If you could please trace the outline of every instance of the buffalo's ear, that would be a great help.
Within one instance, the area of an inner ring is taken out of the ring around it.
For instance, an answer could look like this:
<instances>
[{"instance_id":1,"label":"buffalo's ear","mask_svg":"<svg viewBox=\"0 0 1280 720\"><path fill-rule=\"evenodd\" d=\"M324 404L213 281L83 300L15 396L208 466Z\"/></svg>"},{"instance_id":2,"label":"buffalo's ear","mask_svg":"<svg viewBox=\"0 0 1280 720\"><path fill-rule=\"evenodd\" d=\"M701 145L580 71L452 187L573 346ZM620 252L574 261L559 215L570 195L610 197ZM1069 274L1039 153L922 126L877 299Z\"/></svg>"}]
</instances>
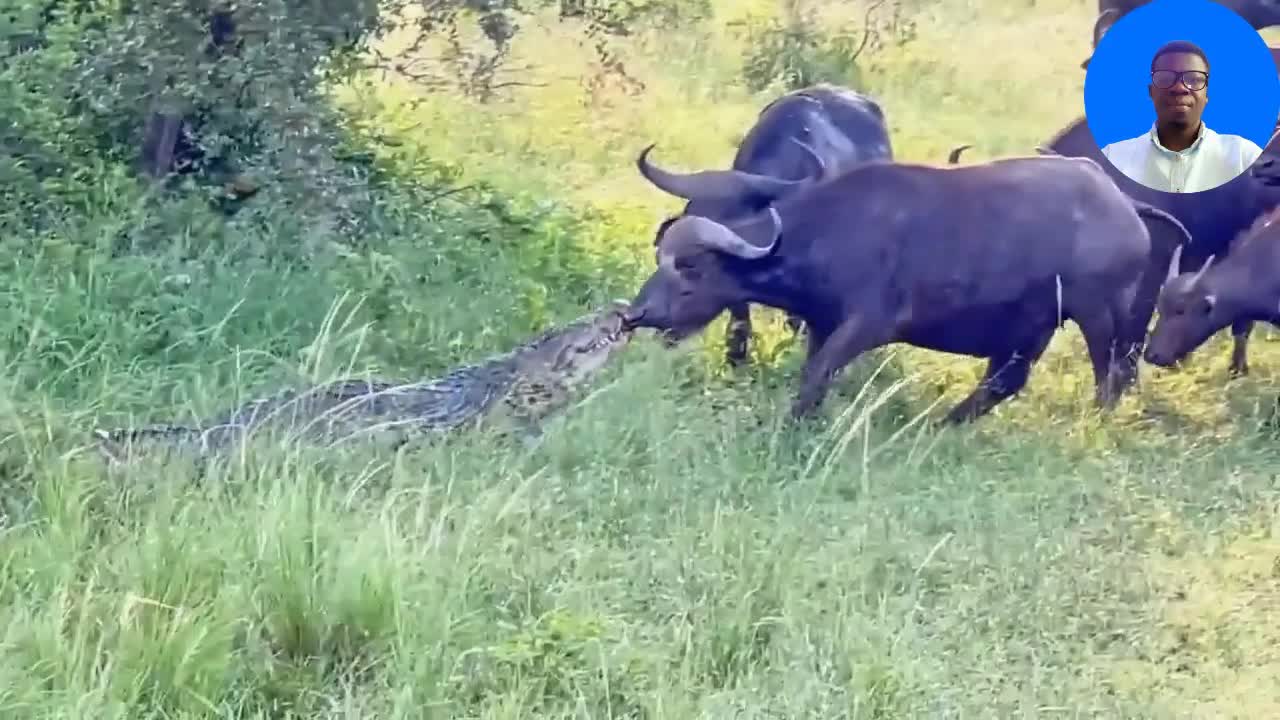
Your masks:
<instances>
[{"instance_id":1,"label":"buffalo's ear","mask_svg":"<svg viewBox=\"0 0 1280 720\"><path fill-rule=\"evenodd\" d=\"M1120 11L1114 8L1108 8L1099 14L1095 20L1092 31L1092 35L1093 47L1096 48L1102 38L1111 27L1117 22L1121 15ZM1088 60L1084 61L1087 65Z\"/></svg>"}]
</instances>

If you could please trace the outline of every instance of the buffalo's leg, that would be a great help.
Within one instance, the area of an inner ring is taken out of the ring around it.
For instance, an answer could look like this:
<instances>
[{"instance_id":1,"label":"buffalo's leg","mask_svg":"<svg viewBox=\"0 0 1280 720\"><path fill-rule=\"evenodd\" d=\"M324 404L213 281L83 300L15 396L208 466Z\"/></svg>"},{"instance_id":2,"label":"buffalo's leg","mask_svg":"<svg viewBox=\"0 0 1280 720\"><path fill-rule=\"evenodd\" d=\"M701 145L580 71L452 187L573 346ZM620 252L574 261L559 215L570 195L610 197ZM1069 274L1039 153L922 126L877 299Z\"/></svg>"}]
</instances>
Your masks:
<instances>
[{"instance_id":1,"label":"buffalo's leg","mask_svg":"<svg viewBox=\"0 0 1280 720\"><path fill-rule=\"evenodd\" d=\"M1149 322L1154 312L1154 303L1149 303L1140 298L1131 305L1139 309L1126 316L1120 316L1127 324L1120 325L1127 328L1126 334L1118 334L1114 342L1116 347L1114 360L1117 386L1121 392L1137 383L1140 373L1142 355L1147 341Z\"/></svg>"},{"instance_id":2,"label":"buffalo's leg","mask_svg":"<svg viewBox=\"0 0 1280 720\"><path fill-rule=\"evenodd\" d=\"M795 334L799 334L803 327L803 321L791 313L786 313L785 324L788 329Z\"/></svg>"},{"instance_id":3,"label":"buffalo's leg","mask_svg":"<svg viewBox=\"0 0 1280 720\"><path fill-rule=\"evenodd\" d=\"M830 330L818 330L809 326L807 336L807 341L806 363L810 361L825 344L832 334Z\"/></svg>"},{"instance_id":4,"label":"buffalo's leg","mask_svg":"<svg viewBox=\"0 0 1280 720\"><path fill-rule=\"evenodd\" d=\"M750 316L750 306L746 303L731 305L728 310L730 315L726 336L726 361L732 365L740 365L747 358L748 344L752 331Z\"/></svg>"},{"instance_id":5,"label":"buffalo's leg","mask_svg":"<svg viewBox=\"0 0 1280 720\"><path fill-rule=\"evenodd\" d=\"M1179 242L1165 239L1165 234L1159 223L1153 223L1149 218L1143 218L1152 240L1152 251L1127 304L1130 308L1127 319L1127 336L1120 341L1118 362L1126 382L1135 384L1139 376L1141 356L1146 343L1151 321L1174 254L1180 246Z\"/></svg>"},{"instance_id":6,"label":"buffalo's leg","mask_svg":"<svg viewBox=\"0 0 1280 720\"><path fill-rule=\"evenodd\" d=\"M1229 371L1230 377L1235 378L1246 376L1249 372L1247 353L1249 337L1253 327L1253 321L1238 321L1232 324L1231 330L1234 342Z\"/></svg>"},{"instance_id":7,"label":"buffalo's leg","mask_svg":"<svg viewBox=\"0 0 1280 720\"><path fill-rule=\"evenodd\" d=\"M953 424L968 422L987 414L999 404L1019 393L1026 385L1032 367L1044 353L1055 331L1051 327L1027 347L990 358L985 374L974 391L957 405L945 416L944 421Z\"/></svg>"},{"instance_id":8,"label":"buffalo's leg","mask_svg":"<svg viewBox=\"0 0 1280 720\"><path fill-rule=\"evenodd\" d=\"M1111 358L1110 379L1114 395L1112 402L1116 401L1136 383L1139 375L1140 357L1146 341L1147 330L1145 325L1139 326L1132 323L1133 319L1121 308L1132 306L1132 298L1127 301L1114 305L1112 315L1117 331L1116 336L1109 341L1112 348L1110 352Z\"/></svg>"},{"instance_id":9,"label":"buffalo's leg","mask_svg":"<svg viewBox=\"0 0 1280 720\"><path fill-rule=\"evenodd\" d=\"M1096 306L1076 316L1076 322L1084 336L1095 379L1095 402L1100 408L1107 409L1114 407L1127 384L1117 382L1117 351L1123 347L1122 338L1126 337L1121 331L1124 315L1113 312L1104 306Z\"/></svg>"},{"instance_id":10,"label":"buffalo's leg","mask_svg":"<svg viewBox=\"0 0 1280 720\"><path fill-rule=\"evenodd\" d=\"M865 315L851 317L836 328L825 341L821 341L822 333L813 333L811 328L810 353L802 372L801 387L792 408L792 416L798 418L811 414L823 401L835 374L858 355L885 342L887 335L882 324L865 322L864 317L877 317L877 312L873 310Z\"/></svg>"},{"instance_id":11,"label":"buffalo's leg","mask_svg":"<svg viewBox=\"0 0 1280 720\"><path fill-rule=\"evenodd\" d=\"M1149 321L1153 312L1140 312L1129 318L1129 329L1127 335L1118 335L1115 340L1116 352L1115 362L1118 386L1121 392L1136 383L1140 375L1141 359L1147 341Z\"/></svg>"},{"instance_id":12,"label":"buffalo's leg","mask_svg":"<svg viewBox=\"0 0 1280 720\"><path fill-rule=\"evenodd\" d=\"M1145 341L1117 343L1118 349L1114 370L1116 387L1120 393L1137 383L1140 372L1140 360Z\"/></svg>"}]
</instances>

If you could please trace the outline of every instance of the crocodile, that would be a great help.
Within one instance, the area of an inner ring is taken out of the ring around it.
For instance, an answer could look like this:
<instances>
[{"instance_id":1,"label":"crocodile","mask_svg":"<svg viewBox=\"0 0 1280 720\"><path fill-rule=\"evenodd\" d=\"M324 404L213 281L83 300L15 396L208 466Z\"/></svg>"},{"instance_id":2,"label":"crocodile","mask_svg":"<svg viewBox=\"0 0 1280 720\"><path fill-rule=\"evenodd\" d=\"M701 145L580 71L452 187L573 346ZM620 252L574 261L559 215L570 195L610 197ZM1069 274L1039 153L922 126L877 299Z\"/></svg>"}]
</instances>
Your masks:
<instances>
[{"instance_id":1,"label":"crocodile","mask_svg":"<svg viewBox=\"0 0 1280 720\"><path fill-rule=\"evenodd\" d=\"M622 324L623 300L545 331L507 351L451 370L426 381L402 384L370 379L341 379L304 389L290 388L247 403L208 422L192 426L167 424L93 431L97 449L112 466L123 462L133 448L158 447L170 450L193 450L203 458L243 441L250 433L282 431L288 436L330 446L353 440L388 440L395 450L415 437L439 435L463 428L488 424L530 440L540 435L542 422L568 405L576 390L603 369L616 351L628 344L633 332Z\"/></svg>"}]
</instances>

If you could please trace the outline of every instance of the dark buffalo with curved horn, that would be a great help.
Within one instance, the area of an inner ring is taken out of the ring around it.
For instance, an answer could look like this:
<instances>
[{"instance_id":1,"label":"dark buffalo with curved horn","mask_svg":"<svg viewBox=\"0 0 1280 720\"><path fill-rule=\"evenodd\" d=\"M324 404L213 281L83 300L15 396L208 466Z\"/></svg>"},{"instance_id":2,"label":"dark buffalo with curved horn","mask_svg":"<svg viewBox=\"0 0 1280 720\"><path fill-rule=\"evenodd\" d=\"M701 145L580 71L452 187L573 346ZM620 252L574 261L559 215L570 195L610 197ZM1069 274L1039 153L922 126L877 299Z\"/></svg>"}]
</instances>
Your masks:
<instances>
[{"instance_id":1,"label":"dark buffalo with curved horn","mask_svg":"<svg viewBox=\"0 0 1280 720\"><path fill-rule=\"evenodd\" d=\"M1184 194L1165 193L1154 190L1132 180L1122 173L1104 157L1085 120L1082 116L1067 126L1039 149L1071 157L1086 157L1095 161L1104 169L1120 189L1136 201L1155 207L1175 217L1191 235L1191 243L1180 255L1179 271L1185 273L1199 269L1212 255L1220 259L1227 254L1234 239L1264 213L1280 204L1280 134L1274 135L1251 170L1216 188L1196 193ZM1231 331L1234 339L1229 375L1234 378L1248 374L1248 341L1253 323L1245 318L1232 323Z\"/></svg>"},{"instance_id":2,"label":"dark buffalo with curved horn","mask_svg":"<svg viewBox=\"0 0 1280 720\"><path fill-rule=\"evenodd\" d=\"M1275 0L1214 0L1240 16L1256 30L1280 25L1280 3ZM1095 50L1101 39L1114 24L1130 12L1148 3L1152 0L1098 0L1098 12L1092 28L1092 46ZM1081 68L1088 68L1090 57L1081 62Z\"/></svg>"},{"instance_id":3,"label":"dark buffalo with curved horn","mask_svg":"<svg viewBox=\"0 0 1280 720\"><path fill-rule=\"evenodd\" d=\"M689 215L669 223L657 242L657 269L640 288L623 320L630 327L653 327L673 343L694 334L734 303L761 303L796 315L808 326L809 351L793 415L805 415L821 404L832 376L862 352L893 342L989 359L986 375L977 389L946 416L953 423L977 418L1020 391L1057 329L1071 319L1084 333L1093 367L1099 406L1110 408L1134 377L1115 356L1134 343L1133 307L1148 267L1152 244L1140 215L1162 218L1171 227L1180 227L1168 214L1137 204L1120 192L1096 163L1086 159L1032 156L951 168L901 163L866 163L815 181L783 196L753 216L724 222ZM723 197L746 180L735 171L700 172L687 188L691 196Z\"/></svg>"},{"instance_id":4,"label":"dark buffalo with curved horn","mask_svg":"<svg viewBox=\"0 0 1280 720\"><path fill-rule=\"evenodd\" d=\"M1232 245L1231 252L1216 263L1212 257L1194 273L1177 274L1174 265L1158 301L1159 315L1144 356L1152 365L1167 367L1181 361L1222 328L1242 321L1271 323L1280 327L1280 208L1263 216Z\"/></svg>"},{"instance_id":5,"label":"dark buffalo with curved horn","mask_svg":"<svg viewBox=\"0 0 1280 720\"><path fill-rule=\"evenodd\" d=\"M730 169L739 171L719 193L707 193L703 174L682 175L657 169L648 162L648 150L637 160L641 173L659 189L688 201L678 215L663 220L655 234L655 243L665 229L678 217L694 215L725 222L753 214L821 173L834 173L859 162L893 160L890 138L883 111L872 98L851 90L828 84L819 84L783 95L766 105L739 145ZM746 359L751 331L749 304L736 304L729 307L730 319L726 341L726 361L736 365ZM800 328L797 319L788 316L788 324L794 332Z\"/></svg>"},{"instance_id":6,"label":"dark buffalo with curved horn","mask_svg":"<svg viewBox=\"0 0 1280 720\"><path fill-rule=\"evenodd\" d=\"M1276 132L1260 157L1250 169L1249 174L1252 180L1263 187L1280 189L1280 124L1278 124Z\"/></svg>"}]
</instances>

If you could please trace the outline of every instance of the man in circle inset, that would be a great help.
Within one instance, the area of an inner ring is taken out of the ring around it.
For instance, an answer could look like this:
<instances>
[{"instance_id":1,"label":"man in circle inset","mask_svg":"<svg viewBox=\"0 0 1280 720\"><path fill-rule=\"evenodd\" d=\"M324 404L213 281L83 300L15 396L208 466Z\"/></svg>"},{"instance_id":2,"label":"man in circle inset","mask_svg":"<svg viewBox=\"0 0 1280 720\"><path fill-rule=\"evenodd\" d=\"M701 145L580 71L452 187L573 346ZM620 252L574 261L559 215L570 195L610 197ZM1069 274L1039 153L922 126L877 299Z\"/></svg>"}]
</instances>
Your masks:
<instances>
[{"instance_id":1,"label":"man in circle inset","mask_svg":"<svg viewBox=\"0 0 1280 720\"><path fill-rule=\"evenodd\" d=\"M1201 119L1206 102L1209 77L1209 61L1200 47L1188 41L1172 41L1158 49L1151 62L1151 79L1148 90L1157 118L1149 131L1137 137L1112 143L1102 148L1103 155L1128 177L1155 190L1176 193L1192 193L1211 189L1227 182L1249 169L1262 152L1261 148L1248 139L1238 135L1220 134L1207 127Z\"/></svg>"}]
</instances>

